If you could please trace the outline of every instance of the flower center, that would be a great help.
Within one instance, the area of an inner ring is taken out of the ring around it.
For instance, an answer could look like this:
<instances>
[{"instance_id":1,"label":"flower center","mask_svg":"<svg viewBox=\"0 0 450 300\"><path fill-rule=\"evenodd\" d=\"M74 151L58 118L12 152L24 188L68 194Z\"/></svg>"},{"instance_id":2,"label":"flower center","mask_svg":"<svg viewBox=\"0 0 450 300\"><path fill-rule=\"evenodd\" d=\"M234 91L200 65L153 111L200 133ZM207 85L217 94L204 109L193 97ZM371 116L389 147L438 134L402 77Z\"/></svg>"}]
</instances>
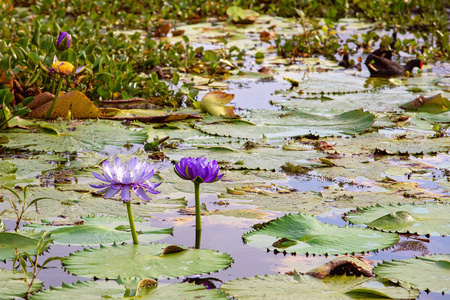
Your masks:
<instances>
[{"instance_id":1,"label":"flower center","mask_svg":"<svg viewBox=\"0 0 450 300\"><path fill-rule=\"evenodd\" d=\"M70 62L62 61L56 61L56 62L52 64L52 68L55 72L66 75L71 75L73 72L74 67Z\"/></svg>"}]
</instances>

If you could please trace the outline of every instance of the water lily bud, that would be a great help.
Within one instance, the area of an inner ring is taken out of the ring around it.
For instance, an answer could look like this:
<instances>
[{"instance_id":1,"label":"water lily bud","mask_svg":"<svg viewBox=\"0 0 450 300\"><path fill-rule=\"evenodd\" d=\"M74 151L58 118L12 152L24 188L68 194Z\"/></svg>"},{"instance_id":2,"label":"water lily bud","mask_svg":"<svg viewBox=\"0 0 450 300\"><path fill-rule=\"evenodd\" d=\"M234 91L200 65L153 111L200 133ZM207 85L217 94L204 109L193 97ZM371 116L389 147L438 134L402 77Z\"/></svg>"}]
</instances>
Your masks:
<instances>
[{"instance_id":1,"label":"water lily bud","mask_svg":"<svg viewBox=\"0 0 450 300\"><path fill-rule=\"evenodd\" d=\"M59 33L55 46L57 50L62 51L67 50L69 47L70 49L71 41L71 37L69 33L65 32L59 32Z\"/></svg>"}]
</instances>

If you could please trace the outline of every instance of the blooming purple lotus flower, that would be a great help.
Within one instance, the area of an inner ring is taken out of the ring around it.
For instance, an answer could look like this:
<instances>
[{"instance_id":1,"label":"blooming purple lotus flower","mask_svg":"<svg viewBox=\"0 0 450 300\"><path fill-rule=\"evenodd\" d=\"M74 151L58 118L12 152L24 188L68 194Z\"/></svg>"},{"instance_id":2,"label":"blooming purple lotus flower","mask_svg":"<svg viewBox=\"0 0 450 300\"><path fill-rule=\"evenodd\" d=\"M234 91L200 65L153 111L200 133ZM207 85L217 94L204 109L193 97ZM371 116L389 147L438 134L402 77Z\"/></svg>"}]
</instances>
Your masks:
<instances>
[{"instance_id":1,"label":"blooming purple lotus flower","mask_svg":"<svg viewBox=\"0 0 450 300\"><path fill-rule=\"evenodd\" d=\"M219 174L219 169L220 169L216 160L209 161L205 158L200 157L196 158L188 157L190 158L181 158L179 165L175 163L175 173L183 179L190 180L197 183L202 183L204 182L208 183L217 181L221 179L225 174Z\"/></svg>"},{"instance_id":2,"label":"blooming purple lotus flower","mask_svg":"<svg viewBox=\"0 0 450 300\"><path fill-rule=\"evenodd\" d=\"M57 50L62 51L69 49L71 44L71 35L67 32L59 32L56 42L55 46Z\"/></svg>"},{"instance_id":3,"label":"blooming purple lotus flower","mask_svg":"<svg viewBox=\"0 0 450 300\"><path fill-rule=\"evenodd\" d=\"M103 189L99 191L99 193L106 192L103 198L108 198L112 197L122 190L121 196L124 201L130 201L130 189L140 198L145 201L150 201L150 199L147 195L146 192L153 194L157 194L161 192L154 189L159 186L160 182L156 184L148 181L154 174L154 169L149 163L140 161L135 157L123 165L117 156L114 161L114 166L111 166L108 160L103 161L102 165L103 167L103 176L94 172L92 173L94 177L108 183L106 184L97 185L89 184L93 187Z\"/></svg>"}]
</instances>

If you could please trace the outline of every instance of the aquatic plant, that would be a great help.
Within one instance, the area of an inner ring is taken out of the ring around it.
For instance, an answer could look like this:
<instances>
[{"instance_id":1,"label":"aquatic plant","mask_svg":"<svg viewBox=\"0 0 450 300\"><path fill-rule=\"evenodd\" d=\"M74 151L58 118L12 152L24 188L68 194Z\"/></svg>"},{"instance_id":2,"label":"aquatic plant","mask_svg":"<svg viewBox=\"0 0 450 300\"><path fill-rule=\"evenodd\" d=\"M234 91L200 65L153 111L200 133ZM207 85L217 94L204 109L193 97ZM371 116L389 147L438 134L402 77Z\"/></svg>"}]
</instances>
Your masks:
<instances>
[{"instance_id":1,"label":"aquatic plant","mask_svg":"<svg viewBox=\"0 0 450 300\"><path fill-rule=\"evenodd\" d=\"M157 194L161 192L155 190L161 183L154 184L148 180L154 175L154 169L149 163L140 161L135 157L123 165L118 157L116 157L113 166L106 160L102 162L103 172L103 176L97 173L93 172L92 173L94 177L102 181L107 182L106 184L97 185L89 184L95 188L100 188L100 193L105 192L103 198L111 198L121 191L122 200L126 203L128 216L130 224L130 228L134 244L139 244L138 240L131 208L131 200L130 189L141 199L148 202L150 199L146 193Z\"/></svg>"},{"instance_id":2,"label":"aquatic plant","mask_svg":"<svg viewBox=\"0 0 450 300\"><path fill-rule=\"evenodd\" d=\"M194 183L195 199L196 225L196 248L200 248L201 217L200 196L200 183L211 183L220 180L225 174L219 174L219 169L220 169L216 160L209 161L207 158L200 157L196 158L188 157L190 158L182 158L179 164L176 163L174 169L176 174L181 178L185 180L189 180Z\"/></svg>"},{"instance_id":3,"label":"aquatic plant","mask_svg":"<svg viewBox=\"0 0 450 300\"><path fill-rule=\"evenodd\" d=\"M35 203L36 211L38 211L37 202L44 199L51 199L47 197L41 197L33 199L31 202L27 203L28 191L28 186L23 187L23 197L21 198L19 194L11 188L4 185L0 187L9 191L17 198L19 203L21 206L19 207L13 200L11 196L10 199L10 205L12 209L12 211L16 216L16 224L14 229L17 233L19 226L24 214L29 207ZM0 215L11 210L8 209L1 212Z\"/></svg>"},{"instance_id":4,"label":"aquatic plant","mask_svg":"<svg viewBox=\"0 0 450 300\"><path fill-rule=\"evenodd\" d=\"M44 232L36 246L37 251L34 261L29 253L23 251L19 251L15 250L15 257L13 261L13 270L16 270L16 263L19 262L19 266L17 268L20 266L25 277L28 288L25 294L25 298L28 299L28 296L32 290L36 279L41 270L49 263L56 260L64 260L64 257L50 257L45 260L43 264L38 264L39 255L46 251L49 245L52 241L52 239L49 239L49 235L48 232ZM33 271L29 272L25 258L28 260L31 265Z\"/></svg>"},{"instance_id":5,"label":"aquatic plant","mask_svg":"<svg viewBox=\"0 0 450 300\"><path fill-rule=\"evenodd\" d=\"M78 85L77 75L84 71L85 66L78 67L74 72L75 68L72 63L65 61L59 61L57 57L54 55L53 63L51 67L46 67L40 60L41 68L51 74L56 74L61 76L59 80L58 86L56 91L55 96L50 107L45 116L45 120L49 118L58 98L61 91L63 81L67 76L72 77L76 86ZM54 82L53 80L52 86L54 86Z\"/></svg>"}]
</instances>

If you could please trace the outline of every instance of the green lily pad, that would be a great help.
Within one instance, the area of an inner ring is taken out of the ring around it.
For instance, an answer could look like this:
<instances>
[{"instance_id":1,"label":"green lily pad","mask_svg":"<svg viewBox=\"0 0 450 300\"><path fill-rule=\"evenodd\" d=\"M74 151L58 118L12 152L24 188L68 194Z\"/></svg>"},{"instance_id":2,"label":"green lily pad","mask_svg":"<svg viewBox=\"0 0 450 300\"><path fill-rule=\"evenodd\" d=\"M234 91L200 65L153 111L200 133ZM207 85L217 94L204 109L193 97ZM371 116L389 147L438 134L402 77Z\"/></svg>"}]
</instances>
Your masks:
<instances>
[{"instance_id":1,"label":"green lily pad","mask_svg":"<svg viewBox=\"0 0 450 300\"><path fill-rule=\"evenodd\" d=\"M378 205L360 208L357 208L356 211L348 213L345 218L353 224L365 224L376 229L399 232L400 233L415 233L421 235L429 235L433 236L446 235L450 235L450 205L447 203L426 203L422 205L418 205L414 204L391 204L386 206Z\"/></svg>"},{"instance_id":2,"label":"green lily pad","mask_svg":"<svg viewBox=\"0 0 450 300\"><path fill-rule=\"evenodd\" d=\"M41 238L42 234L38 232L32 231L17 233L5 232L0 232L0 260L13 260L15 256L15 248L19 252L27 252L30 256L37 255L37 245ZM47 235L47 239L49 239Z\"/></svg>"},{"instance_id":3,"label":"green lily pad","mask_svg":"<svg viewBox=\"0 0 450 300\"><path fill-rule=\"evenodd\" d=\"M74 299L96 300L101 298L116 299L169 299L171 298L183 300L198 299L228 299L224 294L217 290L208 290L203 286L187 283L163 284L139 287L140 282L139 280L132 286L129 282L123 283L123 279L119 278L117 281L113 280L103 281L78 282L70 284L63 283L61 287L51 287L50 290L46 290L33 295L29 300L45 300Z\"/></svg>"},{"instance_id":4,"label":"green lily pad","mask_svg":"<svg viewBox=\"0 0 450 300\"><path fill-rule=\"evenodd\" d=\"M365 299L414 299L419 295L418 291L414 290L409 291L392 283L387 280L370 278L361 276L327 276L323 280L306 275L299 275L295 270L294 277L286 275L274 275L256 276L252 278L246 278L230 281L221 286L221 290L228 295L237 299L253 300L266 299L283 299L290 300L299 299L299 294L304 299L310 299L325 300L334 299L338 300Z\"/></svg>"},{"instance_id":5,"label":"green lily pad","mask_svg":"<svg viewBox=\"0 0 450 300\"><path fill-rule=\"evenodd\" d=\"M87 150L100 151L107 145L113 145L120 146L129 143L141 144L147 140L147 136L145 132L139 132L134 130L128 129L119 122L99 120L98 121L90 120L83 122L61 122L57 124L53 123L44 126L52 128L52 134L47 133L47 130L40 133L19 129L7 130L8 137L10 141L8 147L23 148L33 150L62 152L69 151ZM91 138L95 135L95 139Z\"/></svg>"},{"instance_id":6,"label":"green lily pad","mask_svg":"<svg viewBox=\"0 0 450 300\"><path fill-rule=\"evenodd\" d=\"M377 265L373 270L376 275L388 278L393 281L397 281L404 286L408 286L412 285L421 290L445 293L450 289L450 254L436 255L425 256L407 259L405 260L392 260L392 262L383 261L383 263Z\"/></svg>"},{"instance_id":7,"label":"green lily pad","mask_svg":"<svg viewBox=\"0 0 450 300\"><path fill-rule=\"evenodd\" d=\"M26 283L26 279L24 275L21 271L17 271L0 269L0 282L2 283L0 289L0 299L14 299L21 298L25 296L28 288L28 284ZM36 279L33 284L30 292L32 293L37 291L42 288L43 284L39 279Z\"/></svg>"},{"instance_id":8,"label":"green lily pad","mask_svg":"<svg viewBox=\"0 0 450 300\"><path fill-rule=\"evenodd\" d=\"M311 114L296 110L276 111L270 111L258 110L244 116L245 120L225 121L217 124L217 119L213 118L210 119L206 118L200 123L195 126L203 132L208 133L213 135L228 136L252 139L259 139L264 135L270 139L278 139L286 137L301 136L312 134L323 136L342 135L352 135L361 133L370 128L375 120L375 115L369 112L360 110L355 110L336 115L332 117L327 117L322 114Z\"/></svg>"},{"instance_id":9,"label":"green lily pad","mask_svg":"<svg viewBox=\"0 0 450 300\"><path fill-rule=\"evenodd\" d=\"M50 232L55 244L86 245L95 245L108 243L129 241L132 239L127 218L100 216L101 217L90 216L81 219L85 221L83 225L69 226L48 226L52 224L33 224L25 225L26 228L29 227L39 230L45 230ZM159 240L172 234L173 228L162 229L160 228L153 228L149 226L149 222L141 219L136 219L136 228L140 242L149 242Z\"/></svg>"},{"instance_id":10,"label":"green lily pad","mask_svg":"<svg viewBox=\"0 0 450 300\"><path fill-rule=\"evenodd\" d=\"M349 227L339 227L322 223L312 216L300 213L298 214L289 214L271 221L267 223L260 229L249 232L243 235L243 240L250 245L260 248L266 248L283 252L303 254L329 255L368 252L387 248L398 242L399 238L396 234L380 232L368 229Z\"/></svg>"},{"instance_id":11,"label":"green lily pad","mask_svg":"<svg viewBox=\"0 0 450 300\"><path fill-rule=\"evenodd\" d=\"M79 217L89 215L94 215L100 212L106 215L127 217L127 210L122 200L118 197L111 199L106 199L99 196L95 196L91 194L92 188L84 189L82 185L75 184L64 186L67 190L51 188L30 188L30 192L36 197L45 197L50 199L45 199L38 202L39 213L32 207L25 212L24 216L24 220L33 221L38 221L62 215L67 219L64 220L76 221ZM186 202L182 197L175 199L162 199L136 205L134 201L132 205L133 213L136 217L149 216L151 212L184 207ZM4 194L7 198L8 192L0 189L0 196ZM9 213L4 216L14 218L15 214ZM9 209L9 203L0 203L5 204ZM133 195L132 200L136 199Z\"/></svg>"},{"instance_id":12,"label":"green lily pad","mask_svg":"<svg viewBox=\"0 0 450 300\"><path fill-rule=\"evenodd\" d=\"M204 250L190 250L175 246L168 246L162 243L152 243L148 245L120 245L114 244L110 247L101 246L100 248L85 249L71 254L63 263L66 270L74 274L81 276L113 279L119 276L126 277L130 277L134 276L143 278L177 277L205 273L214 272L228 267L231 263L232 259L229 255L206 249ZM177 252L169 252L170 248L177 248Z\"/></svg>"}]
</instances>

